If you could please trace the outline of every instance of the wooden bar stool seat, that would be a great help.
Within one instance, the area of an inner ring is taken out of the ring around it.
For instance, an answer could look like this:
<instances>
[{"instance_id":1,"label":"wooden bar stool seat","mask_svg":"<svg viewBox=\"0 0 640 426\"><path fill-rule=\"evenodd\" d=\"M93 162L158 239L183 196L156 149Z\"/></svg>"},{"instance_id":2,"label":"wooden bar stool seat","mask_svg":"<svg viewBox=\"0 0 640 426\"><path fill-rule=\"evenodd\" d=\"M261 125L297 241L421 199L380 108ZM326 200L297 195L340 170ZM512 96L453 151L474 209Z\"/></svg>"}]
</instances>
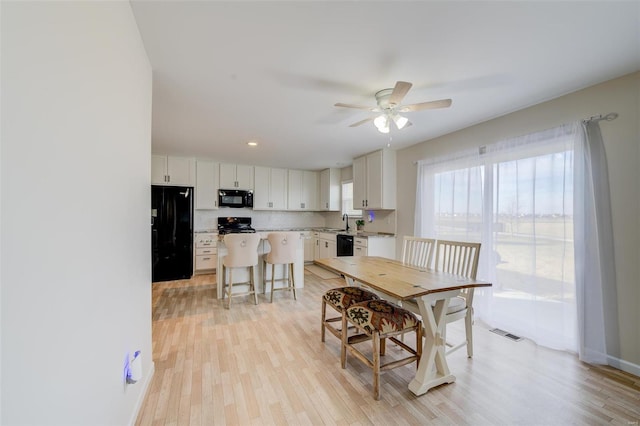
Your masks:
<instances>
[{"instance_id":1,"label":"wooden bar stool seat","mask_svg":"<svg viewBox=\"0 0 640 426\"><path fill-rule=\"evenodd\" d=\"M350 307L354 304L370 300L378 300L379 298L376 294L360 287L350 286L345 287L330 289L323 295L322 302L322 317L321 340L323 343L325 340L325 330L328 330L339 339L342 339L342 330L333 326L333 323L340 321L342 324L342 317L346 308ZM340 313L340 317L326 318L326 305L330 306Z\"/></svg>"},{"instance_id":2,"label":"wooden bar stool seat","mask_svg":"<svg viewBox=\"0 0 640 426\"><path fill-rule=\"evenodd\" d=\"M347 350L366 365L373 370L373 395L376 400L380 400L380 372L406 365L415 361L418 366L422 353L422 325L420 320L411 312L391 302L381 299L379 300L371 300L355 304L347 308L343 316L341 362L342 368L346 367ZM387 337L410 355L382 364L380 359L381 355L385 355L385 344ZM412 331L416 333L416 340L415 349L394 337ZM371 360L354 345L370 339L373 343ZM346 332L349 323L363 333L347 336Z\"/></svg>"}]
</instances>

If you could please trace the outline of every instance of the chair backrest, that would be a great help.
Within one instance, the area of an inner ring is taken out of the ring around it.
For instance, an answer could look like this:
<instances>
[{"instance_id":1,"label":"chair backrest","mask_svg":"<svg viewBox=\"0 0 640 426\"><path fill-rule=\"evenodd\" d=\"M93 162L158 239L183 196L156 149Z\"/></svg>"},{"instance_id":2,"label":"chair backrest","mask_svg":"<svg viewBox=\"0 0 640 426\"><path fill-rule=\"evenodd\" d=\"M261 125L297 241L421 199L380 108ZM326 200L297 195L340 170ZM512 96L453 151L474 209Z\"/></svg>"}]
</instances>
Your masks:
<instances>
[{"instance_id":1,"label":"chair backrest","mask_svg":"<svg viewBox=\"0 0 640 426\"><path fill-rule=\"evenodd\" d=\"M271 250L266 257L267 262L271 264L281 264L294 263L296 258L296 253L301 237L299 232L272 232L274 233L269 233L267 237Z\"/></svg>"},{"instance_id":2,"label":"chair backrest","mask_svg":"<svg viewBox=\"0 0 640 426\"><path fill-rule=\"evenodd\" d=\"M224 242L227 249L228 253L223 260L224 265L228 267L244 267L258 265L258 255L257 250L261 238L259 234L255 233L238 233L236 234L228 234L224 236Z\"/></svg>"},{"instance_id":3,"label":"chair backrest","mask_svg":"<svg viewBox=\"0 0 640 426\"><path fill-rule=\"evenodd\" d=\"M435 239L423 238L409 236L405 236L403 242L402 262L406 264L423 268L430 268L433 255L433 251L436 241Z\"/></svg>"},{"instance_id":4,"label":"chair backrest","mask_svg":"<svg viewBox=\"0 0 640 426\"><path fill-rule=\"evenodd\" d=\"M452 273L474 279L476 279L481 244L455 241L438 240L437 245L435 261L435 269L441 271Z\"/></svg>"}]
</instances>

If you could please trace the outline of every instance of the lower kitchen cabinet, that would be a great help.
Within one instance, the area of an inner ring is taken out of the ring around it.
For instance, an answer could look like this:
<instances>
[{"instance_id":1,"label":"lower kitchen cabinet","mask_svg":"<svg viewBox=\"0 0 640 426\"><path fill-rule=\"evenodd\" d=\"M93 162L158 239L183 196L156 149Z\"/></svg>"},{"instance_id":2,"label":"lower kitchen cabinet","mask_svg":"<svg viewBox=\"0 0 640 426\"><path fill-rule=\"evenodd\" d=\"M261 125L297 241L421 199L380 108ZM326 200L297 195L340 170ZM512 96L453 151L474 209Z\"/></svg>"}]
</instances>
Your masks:
<instances>
[{"instance_id":1,"label":"lower kitchen cabinet","mask_svg":"<svg viewBox=\"0 0 640 426\"><path fill-rule=\"evenodd\" d=\"M367 246L367 238L363 238L358 237L354 238L354 256L366 256L368 255Z\"/></svg>"},{"instance_id":2,"label":"lower kitchen cabinet","mask_svg":"<svg viewBox=\"0 0 640 426\"><path fill-rule=\"evenodd\" d=\"M315 246L316 248L315 242L314 233L310 231L304 231L300 233L303 241L304 249L304 263L313 263L315 256Z\"/></svg>"},{"instance_id":3,"label":"lower kitchen cabinet","mask_svg":"<svg viewBox=\"0 0 640 426\"><path fill-rule=\"evenodd\" d=\"M195 263L194 268L195 273L211 272L217 268L217 247L218 233L196 233L194 240Z\"/></svg>"},{"instance_id":4,"label":"lower kitchen cabinet","mask_svg":"<svg viewBox=\"0 0 640 426\"><path fill-rule=\"evenodd\" d=\"M395 259L395 244L396 240L395 237L378 237L371 236L367 237L358 237L354 238L354 256L375 256Z\"/></svg>"},{"instance_id":5,"label":"lower kitchen cabinet","mask_svg":"<svg viewBox=\"0 0 640 426\"><path fill-rule=\"evenodd\" d=\"M315 235L315 248L314 259L333 257L337 256L337 251L336 234L332 233L316 232Z\"/></svg>"}]
</instances>

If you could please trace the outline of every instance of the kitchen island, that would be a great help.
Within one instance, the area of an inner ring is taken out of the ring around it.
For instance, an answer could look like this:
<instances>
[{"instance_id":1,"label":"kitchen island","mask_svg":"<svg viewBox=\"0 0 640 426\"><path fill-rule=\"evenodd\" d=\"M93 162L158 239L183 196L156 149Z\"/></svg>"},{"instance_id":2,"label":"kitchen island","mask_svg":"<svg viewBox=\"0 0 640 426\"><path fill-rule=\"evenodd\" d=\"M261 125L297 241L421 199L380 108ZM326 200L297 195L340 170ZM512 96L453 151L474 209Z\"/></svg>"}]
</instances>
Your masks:
<instances>
[{"instance_id":1,"label":"kitchen island","mask_svg":"<svg viewBox=\"0 0 640 426\"><path fill-rule=\"evenodd\" d=\"M258 232L262 238L258 246L259 263L255 268L255 281L256 289L261 295L264 286L263 279L263 255L270 251L270 246L267 240L268 232ZM304 242L301 238L296 251L296 260L294 264L294 277L295 285L296 289L304 287ZM217 298L222 299L223 292L222 283L222 266L224 258L228 252L223 240L223 236L220 236L217 246ZM241 268L234 271L234 281L243 282L249 281L248 270ZM275 270L275 276L276 280L284 278L284 273L286 269L285 265L276 265ZM271 265L268 265L267 272L266 270L268 282L265 290L270 294ZM286 283L281 281L276 281L275 288L286 287ZM240 292L245 291L244 287L249 287L248 286L237 286Z\"/></svg>"}]
</instances>

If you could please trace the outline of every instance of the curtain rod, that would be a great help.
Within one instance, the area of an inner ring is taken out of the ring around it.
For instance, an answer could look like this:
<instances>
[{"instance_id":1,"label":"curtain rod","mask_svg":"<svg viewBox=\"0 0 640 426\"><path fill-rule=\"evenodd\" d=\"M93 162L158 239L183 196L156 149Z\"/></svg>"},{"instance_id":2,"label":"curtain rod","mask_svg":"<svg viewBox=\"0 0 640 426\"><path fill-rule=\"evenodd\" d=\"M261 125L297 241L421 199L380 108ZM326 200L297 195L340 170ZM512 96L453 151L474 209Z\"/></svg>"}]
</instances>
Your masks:
<instances>
[{"instance_id":1,"label":"curtain rod","mask_svg":"<svg viewBox=\"0 0 640 426\"><path fill-rule=\"evenodd\" d=\"M607 121L611 121L615 120L618 116L618 113L613 112L605 115L600 114L600 115L593 116L587 119L583 120L583 122L588 123L586 122L596 121L596 122L604 120Z\"/></svg>"}]
</instances>

